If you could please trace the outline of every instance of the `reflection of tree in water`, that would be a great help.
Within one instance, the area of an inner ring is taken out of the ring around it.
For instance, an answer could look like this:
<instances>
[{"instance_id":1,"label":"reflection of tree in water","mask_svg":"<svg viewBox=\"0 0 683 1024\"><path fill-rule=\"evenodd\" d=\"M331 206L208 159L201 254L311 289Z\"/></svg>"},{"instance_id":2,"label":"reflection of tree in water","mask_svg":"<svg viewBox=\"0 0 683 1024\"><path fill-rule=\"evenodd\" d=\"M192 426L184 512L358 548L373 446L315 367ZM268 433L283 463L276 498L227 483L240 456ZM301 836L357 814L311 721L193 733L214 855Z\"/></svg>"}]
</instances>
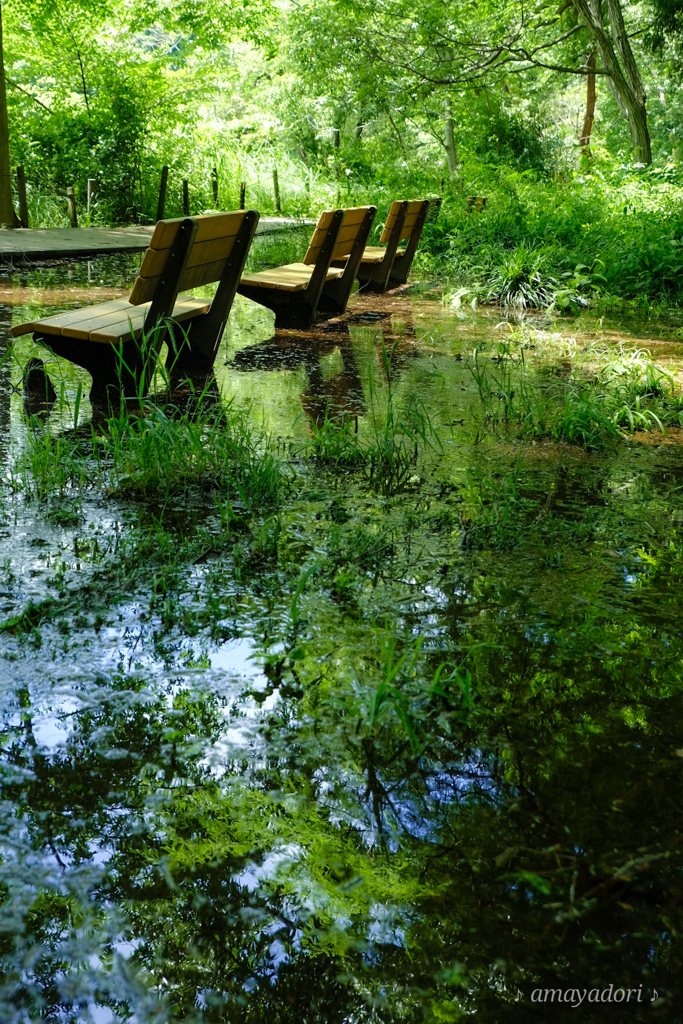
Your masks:
<instances>
[{"instance_id":1,"label":"reflection of tree in water","mask_svg":"<svg viewBox=\"0 0 683 1024\"><path fill-rule=\"evenodd\" d=\"M387 383L392 385L396 383L407 366L409 360L418 357L420 353L417 344L417 338L410 310L407 308L401 311L400 321L394 322L390 316L383 317L377 321L381 334L376 343L377 354L382 373Z\"/></svg>"},{"instance_id":2,"label":"reflection of tree in water","mask_svg":"<svg viewBox=\"0 0 683 1024\"><path fill-rule=\"evenodd\" d=\"M302 366L306 373L309 387L301 394L301 403L308 418L319 427L327 416L330 421L365 415L365 402L360 374L347 324L336 324L334 333L302 336L278 334L269 340L239 351L233 359L232 366L240 372L267 370L295 370ZM322 360L337 352L341 355L342 369L328 378L324 373Z\"/></svg>"},{"instance_id":3,"label":"reflection of tree in water","mask_svg":"<svg viewBox=\"0 0 683 1024\"><path fill-rule=\"evenodd\" d=\"M302 406L309 420L318 427L326 420L339 421L365 415L367 411L360 372L351 341L349 326L377 327L378 335L375 346L382 373L388 383L396 383L409 360L419 355L414 328L409 313L402 312L400 323L393 324L389 314L367 313L346 316L345 321L334 322L334 330L311 332L301 336L279 333L269 340L241 350L233 357L232 366L240 372L264 370L293 370L303 366L308 379L308 387L301 395ZM331 376L324 374L323 359L336 352L340 354L343 368Z\"/></svg>"},{"instance_id":4,"label":"reflection of tree in water","mask_svg":"<svg viewBox=\"0 0 683 1024\"><path fill-rule=\"evenodd\" d=\"M335 339L334 345L314 350L309 348L304 351L303 364L307 372L309 387L301 396L302 406L308 418L319 427L327 419L333 421L342 421L348 418L365 415L365 402L358 364L354 355L350 337L347 330L346 335ZM343 369L328 378L324 377L321 361L325 356L336 351L340 353Z\"/></svg>"},{"instance_id":5,"label":"reflection of tree in water","mask_svg":"<svg viewBox=\"0 0 683 1024\"><path fill-rule=\"evenodd\" d=\"M420 587L413 613L380 593L374 566L364 587L372 592L372 625L349 604L353 633L325 631L324 613L270 664L281 697L259 716L237 697L229 715L221 684L149 680L112 674L81 695L87 706L69 717L74 730L65 746L51 753L38 748L30 692L10 693L0 742L3 801L0 824L24 857L0 863L0 886L23 887L24 905L6 902L13 924L0 933L0 1004L46 1019L81 1021L59 989L61 977L99 952L98 999L139 1020L302 1023L479 1020L489 1024L561 1021L681 1021L675 998L680 985L683 902L680 855L683 648L676 618L658 620L652 608L663 593L674 611L680 589L680 556L672 547L633 593L597 560L587 571L558 578L554 602L540 586L538 525L520 524L528 546L453 552L453 568L396 563L390 574ZM361 394L356 362L347 367L344 338L312 347L310 339L280 338L236 356L237 369L306 366L312 403L325 390L348 410ZM603 468L559 463L540 474L558 513L604 502ZM607 988L644 989L642 1004L568 1004L531 1002L531 991ZM398 641L395 665L417 634L429 637L413 671L387 672L387 655L377 648L378 622L406 622L409 638ZM124 972L108 954L105 916L112 905L128 918L118 933L134 949ZM257 599L275 620L280 568L259 569ZM319 364L338 345L344 369L326 381ZM192 411L199 385L175 395L178 408ZM653 985L671 996L660 1010L648 1003ZM235 729L243 737L236 751L217 744ZM320 606L329 599L324 555L321 559ZM430 493L415 506L417 516L429 517ZM188 604L187 633L195 624ZM338 516L328 533L343 529Z\"/></svg>"},{"instance_id":6,"label":"reflection of tree in water","mask_svg":"<svg viewBox=\"0 0 683 1024\"><path fill-rule=\"evenodd\" d=\"M98 896L126 908L135 949L130 968L150 972L171 1020L252 1021L272 1012L285 1022L412 1019L426 1006L464 1007L486 1022L549 1020L529 999L533 988L645 987L653 964L659 984L675 991L682 964L668 934L681 926L683 899L679 859L680 767L675 751L683 748L683 707L677 688L682 653L680 641L643 636L626 674L624 659L603 653L622 650L635 624L626 617L565 624L547 614L541 625L493 619L457 642L483 643L467 661L474 685L474 707L463 698L464 673L443 672L439 692L427 693L441 653L428 654L417 676L396 676L397 692L371 729L361 710L369 660L354 692L331 669L322 682L317 658L295 662L302 682L317 678L315 705L283 699L255 725L246 744L213 775L197 755L227 728L219 697L177 686L156 694L139 679L104 679L106 696L74 717L75 733L61 753L42 756L31 738L29 697L19 694L23 725L6 728L2 743L9 772L3 791L30 832L32 846L70 866L89 862L94 848L110 850ZM25 921L22 947L39 940L57 968L56 940L74 907L62 896L38 901ZM582 1007L582 1021L621 1021L619 1006ZM48 970L39 983L48 1001L58 997ZM552 1020L573 1020L571 1004L554 1009Z\"/></svg>"},{"instance_id":7,"label":"reflection of tree in water","mask_svg":"<svg viewBox=\"0 0 683 1024\"><path fill-rule=\"evenodd\" d=\"M11 362L9 354L11 344L12 308L5 305L0 305L0 460L7 460L10 426L10 403L12 390L11 379Z\"/></svg>"}]
</instances>

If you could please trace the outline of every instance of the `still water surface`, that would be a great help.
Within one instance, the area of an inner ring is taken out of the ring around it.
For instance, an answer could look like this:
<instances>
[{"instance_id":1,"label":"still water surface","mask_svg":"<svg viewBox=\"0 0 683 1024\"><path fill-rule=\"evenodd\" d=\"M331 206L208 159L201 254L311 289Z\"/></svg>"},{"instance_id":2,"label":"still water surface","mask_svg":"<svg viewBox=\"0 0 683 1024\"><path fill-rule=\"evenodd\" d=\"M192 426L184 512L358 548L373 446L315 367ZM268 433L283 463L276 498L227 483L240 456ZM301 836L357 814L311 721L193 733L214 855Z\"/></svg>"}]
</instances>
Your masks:
<instances>
[{"instance_id":1,"label":"still water surface","mask_svg":"<svg viewBox=\"0 0 683 1024\"><path fill-rule=\"evenodd\" d=\"M378 1021L681 1020L683 718L681 626L683 450L678 429L623 438L597 451L518 435L487 418L471 367L474 347L495 360L505 339L541 380L595 374L616 353L644 349L676 376L682 350L676 323L510 320L491 310L454 309L434 290L413 289L399 296L356 299L344 323L304 336L273 333L271 313L238 298L209 385L221 408L240 408L282 465L279 508L252 509L248 528L230 544L215 493L190 488L162 497L92 486L31 498L24 457L37 430L78 439L104 427L87 400L88 376L20 338L0 370L0 461L5 484L0 501L0 835L0 1019L4 1021ZM127 293L136 261L111 257L89 263L38 268L0 280L0 346L6 351L11 323ZM396 411L424 428L411 466L392 486L345 463L332 465L303 452L325 417L370 441L391 397ZM21 388L22 368L32 355L45 360L59 400L39 422L28 423ZM158 375L152 397L167 401Z\"/></svg>"}]
</instances>

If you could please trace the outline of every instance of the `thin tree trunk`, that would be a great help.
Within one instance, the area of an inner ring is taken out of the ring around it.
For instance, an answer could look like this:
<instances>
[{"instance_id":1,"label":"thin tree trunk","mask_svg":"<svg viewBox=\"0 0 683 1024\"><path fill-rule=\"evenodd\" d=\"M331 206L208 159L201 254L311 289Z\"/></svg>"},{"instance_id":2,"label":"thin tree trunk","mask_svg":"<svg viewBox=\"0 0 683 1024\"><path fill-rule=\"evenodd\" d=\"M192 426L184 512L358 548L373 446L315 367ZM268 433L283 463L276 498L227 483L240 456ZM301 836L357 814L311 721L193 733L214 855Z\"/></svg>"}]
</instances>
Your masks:
<instances>
[{"instance_id":1,"label":"thin tree trunk","mask_svg":"<svg viewBox=\"0 0 683 1024\"><path fill-rule=\"evenodd\" d=\"M387 114L388 118L397 137L402 154L406 162L408 158L405 148L401 134L394 120L391 115L390 111L387 110Z\"/></svg>"},{"instance_id":2,"label":"thin tree trunk","mask_svg":"<svg viewBox=\"0 0 683 1024\"><path fill-rule=\"evenodd\" d=\"M645 91L625 29L619 0L605 0L612 39L605 29L599 0L571 0L572 5L595 39L610 86L621 110L628 120L634 154L638 162L648 165L652 162L651 145L647 121Z\"/></svg>"},{"instance_id":3,"label":"thin tree trunk","mask_svg":"<svg viewBox=\"0 0 683 1024\"><path fill-rule=\"evenodd\" d=\"M593 51L589 56L587 64L593 71L586 76L587 87L586 94L586 108L582 132L579 142L585 157L591 160L592 156L590 145L592 129L594 119L596 100L596 80L595 69L596 65L595 52Z\"/></svg>"},{"instance_id":4,"label":"thin tree trunk","mask_svg":"<svg viewBox=\"0 0 683 1024\"><path fill-rule=\"evenodd\" d=\"M454 126L454 121L452 111L452 106L450 98L446 96L445 103L445 120L444 124L445 132L445 145L449 174L452 179L457 175L458 167L458 159L455 141Z\"/></svg>"},{"instance_id":5,"label":"thin tree trunk","mask_svg":"<svg viewBox=\"0 0 683 1024\"><path fill-rule=\"evenodd\" d=\"M4 56L2 40L2 28L1 5L0 6L0 226L14 228L17 220L12 201L10 169L9 134L4 67Z\"/></svg>"}]
</instances>

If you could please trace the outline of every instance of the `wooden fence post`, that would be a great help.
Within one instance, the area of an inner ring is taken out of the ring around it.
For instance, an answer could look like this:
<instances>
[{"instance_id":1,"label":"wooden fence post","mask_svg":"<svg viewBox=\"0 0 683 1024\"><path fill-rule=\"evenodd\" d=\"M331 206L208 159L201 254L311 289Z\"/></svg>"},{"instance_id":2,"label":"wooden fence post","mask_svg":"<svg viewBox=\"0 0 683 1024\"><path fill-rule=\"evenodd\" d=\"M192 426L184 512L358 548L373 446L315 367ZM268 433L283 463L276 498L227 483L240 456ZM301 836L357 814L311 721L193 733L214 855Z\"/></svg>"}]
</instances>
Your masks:
<instances>
[{"instance_id":1,"label":"wooden fence post","mask_svg":"<svg viewBox=\"0 0 683 1024\"><path fill-rule=\"evenodd\" d=\"M78 226L75 196L73 187L67 187L66 192L70 225L73 228L77 228Z\"/></svg>"},{"instance_id":2,"label":"wooden fence post","mask_svg":"<svg viewBox=\"0 0 683 1024\"><path fill-rule=\"evenodd\" d=\"M188 217L190 215L189 194L189 183L187 179L183 179L182 185L183 201L183 210L184 216Z\"/></svg>"},{"instance_id":3,"label":"wooden fence post","mask_svg":"<svg viewBox=\"0 0 683 1024\"><path fill-rule=\"evenodd\" d=\"M278 175L277 168L273 168L273 179L274 193L276 210L279 214L281 211L281 205L280 196Z\"/></svg>"},{"instance_id":4,"label":"wooden fence post","mask_svg":"<svg viewBox=\"0 0 683 1024\"><path fill-rule=\"evenodd\" d=\"M169 168L166 165L162 167L156 221L164 219L165 202Z\"/></svg>"},{"instance_id":5,"label":"wooden fence post","mask_svg":"<svg viewBox=\"0 0 683 1024\"><path fill-rule=\"evenodd\" d=\"M213 199L213 203L214 209L218 209L218 172L216 167L213 167L211 174L211 180Z\"/></svg>"},{"instance_id":6,"label":"wooden fence post","mask_svg":"<svg viewBox=\"0 0 683 1024\"><path fill-rule=\"evenodd\" d=\"M96 189L96 179L88 178L87 181L87 214L89 215L91 211L91 207L93 202L93 197L95 193Z\"/></svg>"},{"instance_id":7,"label":"wooden fence post","mask_svg":"<svg viewBox=\"0 0 683 1024\"><path fill-rule=\"evenodd\" d=\"M240 210L245 210L246 192L246 183L241 181L240 188Z\"/></svg>"},{"instance_id":8,"label":"wooden fence post","mask_svg":"<svg viewBox=\"0 0 683 1024\"><path fill-rule=\"evenodd\" d=\"M25 228L29 227L25 169L23 165L17 166L17 187L19 206L19 214L21 227Z\"/></svg>"}]
</instances>

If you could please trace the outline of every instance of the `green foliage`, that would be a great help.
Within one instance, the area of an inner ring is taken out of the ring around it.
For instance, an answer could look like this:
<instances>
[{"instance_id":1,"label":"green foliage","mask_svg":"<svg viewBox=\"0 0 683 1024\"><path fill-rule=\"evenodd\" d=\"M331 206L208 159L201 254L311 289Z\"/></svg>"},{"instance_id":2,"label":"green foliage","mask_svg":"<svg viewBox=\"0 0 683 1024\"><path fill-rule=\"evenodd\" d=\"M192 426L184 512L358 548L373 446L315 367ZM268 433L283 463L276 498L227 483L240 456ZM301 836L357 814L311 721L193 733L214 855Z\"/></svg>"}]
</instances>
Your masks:
<instances>
[{"instance_id":1,"label":"green foliage","mask_svg":"<svg viewBox=\"0 0 683 1024\"><path fill-rule=\"evenodd\" d=\"M683 191L678 174L653 172L637 176L618 170L606 177L595 175L550 183L532 175L481 167L477 179L477 190L489 200L482 213L468 213L454 198L446 203L438 222L426 225L421 266L428 272L444 274L466 292L496 300L504 304L557 308L570 313L601 294L645 301L680 301L683 221L679 213Z\"/></svg>"},{"instance_id":2,"label":"green foliage","mask_svg":"<svg viewBox=\"0 0 683 1024\"><path fill-rule=\"evenodd\" d=\"M523 348L517 355L508 342L498 343L496 356L491 359L483 358L476 347L468 367L477 385L486 423L503 425L517 424L525 435L539 438L550 437L593 449L602 447L626 432L655 427L664 432L664 423L679 425L681 418L681 400L671 375L651 362L647 353L625 354L609 363L589 380L574 377L569 366L561 365L557 374L545 380L527 372Z\"/></svg>"},{"instance_id":3,"label":"green foliage","mask_svg":"<svg viewBox=\"0 0 683 1024\"><path fill-rule=\"evenodd\" d=\"M229 492L248 507L277 504L280 484L278 466L271 454L263 450L263 442L248 426L248 415L243 411L217 406L216 397L204 391L197 394L189 384L182 408L172 405L161 406L152 401L146 401L135 416L124 407L98 429L90 425L73 431L71 436L52 433L33 423L25 450L13 471L14 484L28 495L44 499L48 495L62 495L78 488L103 487L111 493L170 496L194 488Z\"/></svg>"}]
</instances>

